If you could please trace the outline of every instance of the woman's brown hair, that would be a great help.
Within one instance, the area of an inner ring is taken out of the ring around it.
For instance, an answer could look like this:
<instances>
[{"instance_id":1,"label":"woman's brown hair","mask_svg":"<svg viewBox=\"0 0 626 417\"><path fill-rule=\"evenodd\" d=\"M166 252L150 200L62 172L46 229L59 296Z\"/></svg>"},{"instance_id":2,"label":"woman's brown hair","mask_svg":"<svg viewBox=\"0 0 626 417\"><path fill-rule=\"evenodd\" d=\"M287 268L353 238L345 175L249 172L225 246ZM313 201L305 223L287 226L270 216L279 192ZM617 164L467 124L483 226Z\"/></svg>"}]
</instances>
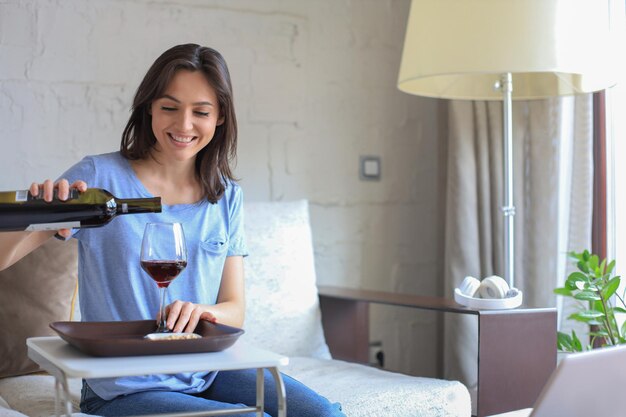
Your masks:
<instances>
[{"instance_id":1,"label":"woman's brown hair","mask_svg":"<svg viewBox=\"0 0 626 417\"><path fill-rule=\"evenodd\" d=\"M186 44L173 47L163 53L151 66L138 88L133 101L131 115L122 135L120 152L123 156L130 160L145 159L156 142L151 123L150 106L154 100L161 98L175 73L180 70L201 71L215 91L218 99L220 116L224 122L217 126L212 140L197 154L195 170L207 199L213 203L217 202L223 194L228 182L234 180L230 165L236 156L237 127L230 76L224 57L214 49L194 44Z\"/></svg>"}]
</instances>

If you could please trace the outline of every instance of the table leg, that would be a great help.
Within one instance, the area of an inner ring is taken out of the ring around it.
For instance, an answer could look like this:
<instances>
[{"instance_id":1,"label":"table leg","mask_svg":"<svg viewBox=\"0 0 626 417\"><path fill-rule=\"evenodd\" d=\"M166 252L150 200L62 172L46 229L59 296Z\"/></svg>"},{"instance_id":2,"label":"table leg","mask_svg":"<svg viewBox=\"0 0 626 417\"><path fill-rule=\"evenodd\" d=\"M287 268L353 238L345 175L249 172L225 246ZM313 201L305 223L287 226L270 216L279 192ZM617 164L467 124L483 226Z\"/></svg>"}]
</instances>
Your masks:
<instances>
[{"instance_id":1,"label":"table leg","mask_svg":"<svg viewBox=\"0 0 626 417\"><path fill-rule=\"evenodd\" d=\"M61 414L60 409L61 387L61 384L59 379L55 376L55 415L56 417L60 417Z\"/></svg>"},{"instance_id":2,"label":"table leg","mask_svg":"<svg viewBox=\"0 0 626 417\"><path fill-rule=\"evenodd\" d=\"M276 367L272 367L268 369L272 373L276 385L276 389L278 398L278 417L286 417L287 413L286 400L286 392L284 384L282 377L280 373Z\"/></svg>"},{"instance_id":3,"label":"table leg","mask_svg":"<svg viewBox=\"0 0 626 417\"><path fill-rule=\"evenodd\" d=\"M61 373L60 375L55 375L55 415L59 417L63 415L59 407L59 403L63 404L65 411L65 416L70 417L72 414L72 410L71 395L69 389L68 380L65 374Z\"/></svg>"},{"instance_id":4,"label":"table leg","mask_svg":"<svg viewBox=\"0 0 626 417\"><path fill-rule=\"evenodd\" d=\"M263 417L264 411L264 368L258 368L257 370L256 393L256 397L257 417Z\"/></svg>"},{"instance_id":5,"label":"table leg","mask_svg":"<svg viewBox=\"0 0 626 417\"><path fill-rule=\"evenodd\" d=\"M61 382L63 390L63 399L65 406L66 417L71 417L72 413L72 407L71 398L67 376L64 374L62 374L62 378Z\"/></svg>"}]
</instances>

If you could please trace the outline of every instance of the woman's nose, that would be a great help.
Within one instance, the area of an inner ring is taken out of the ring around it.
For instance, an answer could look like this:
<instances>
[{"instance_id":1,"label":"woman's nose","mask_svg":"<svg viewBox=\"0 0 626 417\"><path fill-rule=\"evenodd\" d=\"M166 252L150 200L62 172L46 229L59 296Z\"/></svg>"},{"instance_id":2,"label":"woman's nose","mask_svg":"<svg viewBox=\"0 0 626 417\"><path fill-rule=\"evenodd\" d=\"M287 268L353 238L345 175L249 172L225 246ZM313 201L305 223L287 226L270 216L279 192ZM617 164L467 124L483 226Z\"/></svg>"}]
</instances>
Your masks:
<instances>
[{"instance_id":1,"label":"woman's nose","mask_svg":"<svg viewBox=\"0 0 626 417\"><path fill-rule=\"evenodd\" d=\"M182 111L184 112L180 112L180 116L178 120L179 128L180 126L181 130L186 131L191 130L193 127L192 116L193 116L191 111Z\"/></svg>"}]
</instances>

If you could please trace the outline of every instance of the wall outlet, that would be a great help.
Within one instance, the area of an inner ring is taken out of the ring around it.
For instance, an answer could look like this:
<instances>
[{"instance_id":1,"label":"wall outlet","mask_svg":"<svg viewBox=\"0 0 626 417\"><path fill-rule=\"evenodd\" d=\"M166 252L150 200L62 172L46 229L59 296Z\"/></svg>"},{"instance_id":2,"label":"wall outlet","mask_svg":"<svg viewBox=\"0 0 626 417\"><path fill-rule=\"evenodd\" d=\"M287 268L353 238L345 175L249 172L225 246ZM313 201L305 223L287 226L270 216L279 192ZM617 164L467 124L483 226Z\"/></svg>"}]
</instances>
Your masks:
<instances>
[{"instance_id":1,"label":"wall outlet","mask_svg":"<svg viewBox=\"0 0 626 417\"><path fill-rule=\"evenodd\" d=\"M378 156L360 156L360 179L368 181L376 181L380 180L381 176L381 158Z\"/></svg>"},{"instance_id":2,"label":"wall outlet","mask_svg":"<svg viewBox=\"0 0 626 417\"><path fill-rule=\"evenodd\" d=\"M371 341L369 347L369 365L380 368L384 368L384 354L382 345L382 341Z\"/></svg>"}]
</instances>

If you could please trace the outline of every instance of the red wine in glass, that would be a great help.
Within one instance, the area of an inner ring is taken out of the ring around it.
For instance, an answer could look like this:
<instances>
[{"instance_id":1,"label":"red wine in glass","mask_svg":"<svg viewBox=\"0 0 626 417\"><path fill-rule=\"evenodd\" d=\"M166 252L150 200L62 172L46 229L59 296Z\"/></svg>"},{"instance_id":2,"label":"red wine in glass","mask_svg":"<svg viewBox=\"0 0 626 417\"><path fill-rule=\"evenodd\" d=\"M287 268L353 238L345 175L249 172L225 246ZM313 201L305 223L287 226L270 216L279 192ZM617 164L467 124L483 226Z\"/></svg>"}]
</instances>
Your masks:
<instances>
[{"instance_id":1,"label":"red wine in glass","mask_svg":"<svg viewBox=\"0 0 626 417\"><path fill-rule=\"evenodd\" d=\"M145 272L156 282L159 288L166 288L185 268L187 264L186 260L165 261L157 260L155 261L141 261L140 263Z\"/></svg>"},{"instance_id":2,"label":"red wine in glass","mask_svg":"<svg viewBox=\"0 0 626 417\"><path fill-rule=\"evenodd\" d=\"M145 227L142 243L140 265L152 279L156 282L160 292L160 298L159 317L157 333L164 333L172 331L167 328L165 309L165 302L168 286L185 268L187 264L187 253L182 224L178 223L148 223Z\"/></svg>"}]
</instances>

